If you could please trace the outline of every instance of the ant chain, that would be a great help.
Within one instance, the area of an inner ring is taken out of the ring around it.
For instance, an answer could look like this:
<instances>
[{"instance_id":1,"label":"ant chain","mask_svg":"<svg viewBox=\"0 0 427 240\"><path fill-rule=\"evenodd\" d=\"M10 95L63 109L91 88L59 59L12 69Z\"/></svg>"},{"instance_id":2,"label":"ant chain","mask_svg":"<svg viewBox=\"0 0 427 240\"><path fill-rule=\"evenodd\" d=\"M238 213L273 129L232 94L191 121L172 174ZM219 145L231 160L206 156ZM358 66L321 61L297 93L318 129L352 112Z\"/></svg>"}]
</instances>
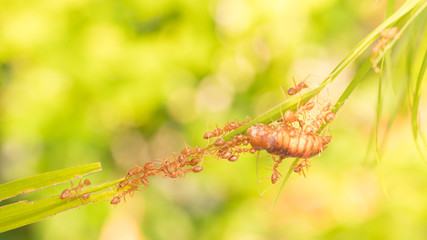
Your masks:
<instances>
[{"instance_id":1,"label":"ant chain","mask_svg":"<svg viewBox=\"0 0 427 240\"><path fill-rule=\"evenodd\" d=\"M331 140L331 136L322 136L317 133L321 126L335 118L335 114L331 112L332 108L330 104L323 106L317 102L307 102L294 111L286 111L278 121L270 124L256 124L252 126L243 134L235 135L232 140L226 141L223 137L228 133L244 125L250 121L229 121L221 128L216 126L214 130L206 132L202 137L209 141L206 147L195 147L187 146L180 152L159 161L154 160L146 162L143 166L136 165L128 171L124 180L117 185L117 194L111 199L110 204L117 205L128 196L132 197L135 192L150 185L149 178L155 176L174 178L183 178L188 172L198 173L204 170L203 161L205 157L212 157L218 159L223 159L233 162L237 161L242 154L247 153L254 154L265 149L271 155L275 163L271 177L271 183L275 183L282 177L277 168L285 158L295 157L305 159L294 167L294 172L305 175L305 171L310 165L307 159L317 155L326 149L327 145ZM309 86L304 81L297 84L294 81L295 87L286 91L290 96ZM64 198L71 196L71 191L79 191L85 183L79 185L63 193ZM321 112L314 118L308 118L309 112L317 107ZM213 144L209 144L212 140ZM278 156L277 160L274 156Z\"/></svg>"}]
</instances>

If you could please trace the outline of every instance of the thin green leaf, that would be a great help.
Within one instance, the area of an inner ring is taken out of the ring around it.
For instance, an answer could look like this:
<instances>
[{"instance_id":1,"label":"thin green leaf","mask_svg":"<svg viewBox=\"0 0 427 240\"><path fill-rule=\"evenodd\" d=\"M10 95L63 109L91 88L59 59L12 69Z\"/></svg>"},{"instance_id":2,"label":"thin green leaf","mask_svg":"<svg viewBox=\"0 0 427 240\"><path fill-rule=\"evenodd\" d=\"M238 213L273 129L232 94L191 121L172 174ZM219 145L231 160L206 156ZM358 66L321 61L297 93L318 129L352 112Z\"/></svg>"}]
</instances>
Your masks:
<instances>
[{"instance_id":1,"label":"thin green leaf","mask_svg":"<svg viewBox=\"0 0 427 240\"><path fill-rule=\"evenodd\" d=\"M80 196L85 193L91 193L89 199L85 200L78 197L72 198L61 199L59 194L39 200L29 202L22 201L0 207L0 232L6 231L42 220L47 217L53 216L59 213L73 208L109 198L115 194L127 190L124 188L119 191L115 188L111 190L111 186L115 185L124 180L125 178L120 179L84 188L79 193ZM81 177L101 170L101 166L99 162L86 165L59 170L42 174L2 185L1 188L5 190L9 194L3 194L9 196L17 193L33 191L45 187L71 180L77 177ZM93 194L100 191L104 192ZM25 191L19 190L20 189L25 189Z\"/></svg>"},{"instance_id":2,"label":"thin green leaf","mask_svg":"<svg viewBox=\"0 0 427 240\"><path fill-rule=\"evenodd\" d=\"M33 191L51 186L71 180L75 178L83 176L100 171L102 170L101 165L98 161L97 163L95 163L59 170L41 174L7 183L0 185L0 201L17 195L23 193L28 193Z\"/></svg>"},{"instance_id":3,"label":"thin green leaf","mask_svg":"<svg viewBox=\"0 0 427 240\"><path fill-rule=\"evenodd\" d=\"M284 187L293 171L294 167L298 164L299 160L299 158L296 158L292 163L289 168L288 172L287 173L283 179L281 183L280 187L276 195L272 205L271 210L272 211Z\"/></svg>"},{"instance_id":4,"label":"thin green leaf","mask_svg":"<svg viewBox=\"0 0 427 240\"><path fill-rule=\"evenodd\" d=\"M381 168L381 157L379 153L379 120L381 116L382 106L383 105L382 100L382 91L383 75L384 59L383 57L381 64L381 69L379 78L378 89L377 110L376 114L375 133L376 156L376 161L380 180L380 182L385 196L388 200L388 193L384 180Z\"/></svg>"},{"instance_id":5,"label":"thin green leaf","mask_svg":"<svg viewBox=\"0 0 427 240\"><path fill-rule=\"evenodd\" d=\"M410 17L406 23L408 26L420 12L424 9L426 4L419 6L419 1L407 1L404 5L369 34L345 57L329 75L318 87L299 96L294 97L280 104L246 124L237 129L230 132L222 138L227 141L230 141L235 135L244 133L251 125L259 123L269 123L281 117L283 111L291 110L295 110L299 104L303 104L319 93L326 85L334 81L339 74L351 63L366 50L368 49L370 45L374 42L379 35L380 31L388 27L409 13L415 10L415 13ZM383 55L394 43L396 39L393 39L387 46L377 59L381 59Z\"/></svg>"},{"instance_id":6,"label":"thin green leaf","mask_svg":"<svg viewBox=\"0 0 427 240\"><path fill-rule=\"evenodd\" d=\"M396 6L396 0L389 0L387 1L386 12L386 17L388 17L393 13Z\"/></svg>"},{"instance_id":7,"label":"thin green leaf","mask_svg":"<svg viewBox=\"0 0 427 240\"><path fill-rule=\"evenodd\" d=\"M275 107L258 117L252 120L248 123L224 136L224 140L228 141L232 139L235 135L244 133L249 127L255 124L260 123L269 123L276 119L281 117L283 111L292 110L296 110L297 106L303 104L319 93L327 84L323 83L316 88L315 88L305 93L300 96L296 96L282 103Z\"/></svg>"},{"instance_id":8,"label":"thin green leaf","mask_svg":"<svg viewBox=\"0 0 427 240\"><path fill-rule=\"evenodd\" d=\"M383 77L382 79L383 74L381 73L383 73L384 57L381 64L381 69L379 77L378 85L377 104L376 118L375 125L375 137L376 153L378 157L379 134L379 120L381 116L382 106L382 83Z\"/></svg>"},{"instance_id":9,"label":"thin green leaf","mask_svg":"<svg viewBox=\"0 0 427 240\"><path fill-rule=\"evenodd\" d=\"M303 104L319 93L326 85L334 81L337 76L351 63L366 50L376 39L379 35L380 31L390 26L399 20L404 19L406 15L414 12L411 16L406 18L402 28L400 29L399 36L403 33L409 25L421 12L426 6L426 4L419 5L419 1L407 1L401 8L388 18L361 41L337 66L321 84L316 88L303 94L300 96L292 98L282 103L241 127L231 132L223 137L227 141L232 139L234 135L241 134L243 133L251 126L258 123L269 123L280 117L284 111L296 109L299 104ZM333 111L337 112L356 87L361 81L364 76L371 68L371 62L367 60L358 73L337 102ZM393 39L377 57L374 61L378 62L384 55L395 43L398 38ZM284 186L292 172L292 167L283 180L282 184L274 201L273 206L274 206ZM385 195L388 196L385 186L383 182L382 174L380 172L380 177ZM293 166L299 161L295 160ZM379 159L378 150L377 152L377 159Z\"/></svg>"},{"instance_id":10,"label":"thin green leaf","mask_svg":"<svg viewBox=\"0 0 427 240\"><path fill-rule=\"evenodd\" d=\"M30 202L24 201L19 202L0 207L0 232L4 232L13 229L36 222L70 209L98 201L104 200L111 197L115 194L115 191L107 191L90 195L89 199L85 200L80 198L66 199L62 199L57 195L42 199ZM119 180L103 184L104 186L116 184ZM81 192L88 192L86 190Z\"/></svg>"},{"instance_id":11,"label":"thin green leaf","mask_svg":"<svg viewBox=\"0 0 427 240\"><path fill-rule=\"evenodd\" d=\"M399 29L399 34L388 43L380 54L376 57L374 63L378 64L380 60L384 57L384 53L385 55L391 47L392 48L396 42L400 37L407 29L411 24L427 6L427 1L407 1L397 12L383 22L380 26L383 26L383 28L377 27L377 29L380 28L379 32L380 31L385 28L389 27L391 25L385 25L384 23L389 21L387 20L391 19L396 20L395 22L398 20L404 20L398 22L402 24L402 25ZM397 14L399 15L401 19L395 19L394 16L403 9L404 7L406 11L402 11L402 13ZM404 5L408 4L408 6ZM423 2L422 4L420 3Z\"/></svg>"},{"instance_id":12,"label":"thin green leaf","mask_svg":"<svg viewBox=\"0 0 427 240\"><path fill-rule=\"evenodd\" d=\"M424 57L421 66L417 79L415 90L412 103L412 108L411 119L412 131L415 143L420 154L424 160L425 161L426 161L425 157L422 151L421 152L421 147L418 138L418 133L421 136L425 146L426 146L425 139L422 133L419 128L418 119L418 113L419 105L421 94L421 86L427 67L427 51L425 51Z\"/></svg>"},{"instance_id":13,"label":"thin green leaf","mask_svg":"<svg viewBox=\"0 0 427 240\"><path fill-rule=\"evenodd\" d=\"M351 94L359 84L363 81L365 76L368 72L371 69L372 65L371 61L369 59L365 61L365 62L345 90L336 103L332 112L337 113ZM369 155L369 150L370 152L372 142L373 142L371 137L370 140L368 144L365 157L365 161L366 161ZM326 125L322 126L321 131L325 127L325 126Z\"/></svg>"},{"instance_id":14,"label":"thin green leaf","mask_svg":"<svg viewBox=\"0 0 427 240\"><path fill-rule=\"evenodd\" d=\"M365 156L363 160L363 164L368 164L368 162L370 154L374 141L375 132L375 128L376 127L372 126L369 136L369 140L368 144L366 148Z\"/></svg>"},{"instance_id":15,"label":"thin green leaf","mask_svg":"<svg viewBox=\"0 0 427 240\"><path fill-rule=\"evenodd\" d=\"M372 65L369 59L368 61L367 59L361 68L347 87L343 93L338 100L333 110L335 113L340 109L351 94L358 85L363 81L365 76L371 68L373 66Z\"/></svg>"},{"instance_id":16,"label":"thin green leaf","mask_svg":"<svg viewBox=\"0 0 427 240\"><path fill-rule=\"evenodd\" d=\"M392 124L393 124L396 118L399 111L404 107L405 103L404 99L407 97L407 92L408 92L407 88L409 88L409 84L401 84L404 86L400 88L399 98L398 96L397 105L393 108L392 109L390 115L384 134L383 140L379 148L379 154L380 158L383 155L385 147L387 143L388 137L390 133ZM389 77L392 77L392 74L388 74Z\"/></svg>"}]
</instances>

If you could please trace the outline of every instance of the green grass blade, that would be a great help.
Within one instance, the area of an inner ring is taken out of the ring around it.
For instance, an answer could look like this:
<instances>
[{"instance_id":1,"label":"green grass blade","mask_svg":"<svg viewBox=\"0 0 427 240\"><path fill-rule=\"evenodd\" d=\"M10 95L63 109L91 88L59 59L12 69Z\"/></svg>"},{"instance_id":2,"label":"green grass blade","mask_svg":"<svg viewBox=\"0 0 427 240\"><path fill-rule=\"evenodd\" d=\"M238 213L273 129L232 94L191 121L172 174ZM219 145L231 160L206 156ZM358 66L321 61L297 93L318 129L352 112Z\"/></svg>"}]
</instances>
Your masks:
<instances>
[{"instance_id":1,"label":"green grass blade","mask_svg":"<svg viewBox=\"0 0 427 240\"><path fill-rule=\"evenodd\" d=\"M335 77L348 65L352 62L372 44L376 39L379 35L382 30L391 26L396 22L401 19L406 15L416 8L420 1L407 1L394 14L389 17L369 34L356 46L338 66L334 69L330 75L331 79ZM381 59L383 54L380 54L377 59Z\"/></svg>"},{"instance_id":2,"label":"green grass blade","mask_svg":"<svg viewBox=\"0 0 427 240\"><path fill-rule=\"evenodd\" d=\"M280 118L282 115L282 111L295 110L297 106L302 104L308 101L320 92L320 91L327 85L323 83L317 87L305 93L300 96L296 96L280 104L256 118L252 120L248 123L224 136L223 139L227 141L231 140L235 135L244 133L249 127L255 124L260 123L269 123L276 119Z\"/></svg>"},{"instance_id":3,"label":"green grass blade","mask_svg":"<svg viewBox=\"0 0 427 240\"><path fill-rule=\"evenodd\" d=\"M379 148L379 153L380 157L383 155L385 147L386 146L389 135L390 134L392 125L396 119L397 115L400 110L404 108L405 104L405 99L407 96L408 89L410 85L411 84L403 84L403 87L400 88L399 97L396 106L393 108L388 121L385 131L383 140ZM388 74L389 77L393 76L391 75L393 74Z\"/></svg>"},{"instance_id":4,"label":"green grass blade","mask_svg":"<svg viewBox=\"0 0 427 240\"><path fill-rule=\"evenodd\" d=\"M423 80L427 65L427 53L425 53L424 56L420 71L419 72L416 83L415 90L412 103L412 113L411 117L412 129L413 134L415 139L417 139L419 129L418 126L418 111L421 94L421 85Z\"/></svg>"},{"instance_id":5,"label":"green grass blade","mask_svg":"<svg viewBox=\"0 0 427 240\"><path fill-rule=\"evenodd\" d=\"M40 189L55 185L64 182L69 181L75 178L90 174L96 172L101 171L101 165L98 161L97 163L95 163L59 170L41 174L7 183L0 185L0 201L17 195L23 193L28 193Z\"/></svg>"},{"instance_id":6,"label":"green grass blade","mask_svg":"<svg viewBox=\"0 0 427 240\"><path fill-rule=\"evenodd\" d=\"M275 205L278 200L281 193L284 187L293 171L295 166L298 164L299 160L299 158L296 158L292 163L289 168L288 172L287 173L283 179L281 183L280 187L276 195L272 205L271 210L272 211Z\"/></svg>"},{"instance_id":7,"label":"green grass blade","mask_svg":"<svg viewBox=\"0 0 427 240\"><path fill-rule=\"evenodd\" d=\"M426 3L420 4L421 1L407 1L404 5L369 34L345 57L329 75L318 87L297 97L294 97L280 104L258 117L241 127L231 132L224 136L225 141L230 141L233 137L235 135L244 133L250 126L259 123L269 123L273 120L278 119L284 111L296 109L298 105L306 102L316 95L328 84L334 81L339 74L350 64L366 50L367 50L380 34L380 31L391 26L398 21L403 19L407 20L403 24L399 34L401 35L406 29L421 12L426 7ZM372 67L371 63L368 59L362 67L351 83L343 93L335 105L334 112L337 112L356 87L361 81L365 75ZM378 56L375 60L377 62L384 57L384 55L395 43L398 38L392 40ZM292 171L292 167L285 177L273 203L273 208L278 198ZM385 195L388 196L382 180L382 176L380 172L380 177ZM299 161L295 160L293 166ZM411 16L407 17L410 13L414 13ZM377 159L379 159L378 150L377 152Z\"/></svg>"},{"instance_id":8,"label":"green grass blade","mask_svg":"<svg viewBox=\"0 0 427 240\"><path fill-rule=\"evenodd\" d=\"M381 157L379 153L379 120L381 116L382 106L383 105L382 100L382 91L384 62L384 58L383 57L381 64L381 68L379 79L378 88L377 109L376 115L375 132L376 157L376 161L380 180L384 195L389 200L388 193L384 180L381 168Z\"/></svg>"},{"instance_id":9,"label":"green grass blade","mask_svg":"<svg viewBox=\"0 0 427 240\"><path fill-rule=\"evenodd\" d=\"M98 201L105 200L111 197L119 192L114 186L113 190L111 187L126 179L122 178L117 180L83 188L78 194L91 193L89 199L85 200L79 198L61 199L60 194L42 199L29 202L22 201L0 207L0 232L6 231L39 221L67 210ZM24 193L50 186L63 182L72 180L72 179L100 171L101 166L99 162L60 170L46 173L4 184L0 186L3 192L1 192L2 196L12 196L20 193ZM119 191L126 191L125 187Z\"/></svg>"},{"instance_id":10,"label":"green grass blade","mask_svg":"<svg viewBox=\"0 0 427 240\"><path fill-rule=\"evenodd\" d=\"M4 232L13 229L39 221L51 216L53 216L61 212L87 204L104 200L113 196L116 191L107 191L90 195L89 199L85 200L78 198L74 198L70 200L62 199L57 195L42 199L30 202L22 201L4 206L0 207L0 232ZM113 185L121 180L117 180L112 182L103 184L104 185ZM86 189L82 193L87 191Z\"/></svg>"},{"instance_id":11,"label":"green grass blade","mask_svg":"<svg viewBox=\"0 0 427 240\"><path fill-rule=\"evenodd\" d=\"M425 8L425 5L418 6L420 1L407 1L404 5L382 23L363 39L337 66L319 86L299 96L294 97L288 100L283 102L270 110L241 127L228 133L228 134L223 137L225 141L230 141L235 135L244 133L251 125L259 123L269 123L276 119L280 118L283 111L291 110L295 110L299 104L303 104L319 93L326 85L334 81L339 74L360 55L369 48L379 35L380 31L390 26L414 10L416 10L414 14L407 20L406 25L409 25L421 11ZM384 49L383 53L379 54L377 59L381 59L383 55L396 41L390 41L389 45Z\"/></svg>"},{"instance_id":12,"label":"green grass blade","mask_svg":"<svg viewBox=\"0 0 427 240\"><path fill-rule=\"evenodd\" d=\"M378 157L379 148L378 145L379 147L379 121L381 116L382 106L382 93L383 73L384 57L381 64L381 69L379 77L378 85L377 104L376 116L375 127L375 137L376 153Z\"/></svg>"},{"instance_id":13,"label":"green grass blade","mask_svg":"<svg viewBox=\"0 0 427 240\"><path fill-rule=\"evenodd\" d=\"M112 181L106 182L98 185L90 186L83 189L85 190L80 192L82 193L86 193L88 192L90 193L99 191L104 190L108 189L106 188L110 188L110 190L112 190L111 187L119 183L124 180L125 180L125 177ZM121 192L127 189L128 188L122 188L120 191L114 190L115 193L120 192Z\"/></svg>"},{"instance_id":14,"label":"green grass blade","mask_svg":"<svg viewBox=\"0 0 427 240\"><path fill-rule=\"evenodd\" d=\"M390 22L387 20L392 19L394 19L393 23L396 22L400 22L398 23L403 25L399 28L399 32L398 37L394 38L387 44L383 50L377 57L374 62L378 64L380 60L381 60L391 47L393 47L396 42L400 37L421 13L427 6L427 1L407 1L398 11L382 23L380 26L384 26L383 28L379 28L379 32L380 30L390 26L389 24L385 26L385 22ZM402 13L396 14L399 12L404 8L404 6L406 11L402 11ZM394 16L397 15L401 17L399 19L395 19ZM408 6L404 5L408 4Z\"/></svg>"},{"instance_id":15,"label":"green grass blade","mask_svg":"<svg viewBox=\"0 0 427 240\"><path fill-rule=\"evenodd\" d=\"M396 6L396 0L389 0L387 1L386 10L386 17L388 17L393 13Z\"/></svg>"},{"instance_id":16,"label":"green grass blade","mask_svg":"<svg viewBox=\"0 0 427 240\"><path fill-rule=\"evenodd\" d=\"M426 159L422 151L421 152L422 149L419 142L418 135L419 134L424 143L425 148L426 146L425 138L419 128L418 119L418 113L419 105L421 94L421 85L424 78L427 67L427 51L424 51L424 57L420 68L415 87L415 90L412 103L411 120L412 131L414 140L418 150L424 161L426 161Z\"/></svg>"},{"instance_id":17,"label":"green grass blade","mask_svg":"<svg viewBox=\"0 0 427 240\"><path fill-rule=\"evenodd\" d=\"M342 95L340 97L335 105L333 112L337 112L342 106L357 86L363 81L365 76L371 68L372 66L370 60L366 60L364 64L344 91Z\"/></svg>"},{"instance_id":18,"label":"green grass blade","mask_svg":"<svg viewBox=\"0 0 427 240\"><path fill-rule=\"evenodd\" d=\"M363 160L363 164L369 165L369 159L372 147L374 142L375 134L375 128L373 125L369 134L369 140L366 149L365 155Z\"/></svg>"}]
</instances>

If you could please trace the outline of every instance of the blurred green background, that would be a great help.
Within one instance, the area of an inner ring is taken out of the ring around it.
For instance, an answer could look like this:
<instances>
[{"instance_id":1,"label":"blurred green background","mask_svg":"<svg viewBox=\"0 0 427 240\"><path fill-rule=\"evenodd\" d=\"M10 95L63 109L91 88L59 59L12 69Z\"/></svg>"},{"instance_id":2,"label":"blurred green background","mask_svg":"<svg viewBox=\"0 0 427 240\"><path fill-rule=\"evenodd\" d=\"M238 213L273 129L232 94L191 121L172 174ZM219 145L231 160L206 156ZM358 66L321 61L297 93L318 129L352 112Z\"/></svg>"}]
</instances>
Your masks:
<instances>
[{"instance_id":1,"label":"blurred green background","mask_svg":"<svg viewBox=\"0 0 427 240\"><path fill-rule=\"evenodd\" d=\"M385 1L353 0L256 1L234 0L203 1L191 0L165 1L106 0L84 1L80 0L46 1L0 0L0 183L6 182L48 171L100 161L104 171L88 178L95 184L124 176L129 168L148 160L165 157L181 150L184 144L206 146L202 134L216 124L221 126L229 120L257 116L286 99L279 87L292 87L292 76L300 81L308 76L307 83L313 86L324 79L358 42L385 19ZM378 74L370 74L341 110L327 132L332 134L333 140L326 151L314 158L307 178L292 174L274 209L270 211L279 184L267 190L261 199L258 194L257 171L262 179L271 174L272 160L263 155L257 170L254 155L242 157L236 163L208 160L203 172L175 180L158 178L151 181L150 187L114 208L106 200L66 212L37 223L1 234L1 239L286 239L427 239L427 168L415 148L411 134L408 109L399 112L384 149L382 174L389 198L385 196L373 149L366 151L374 125ZM326 98L333 102L341 93L363 62L359 61L347 68L326 92ZM398 98L390 90L380 124L383 130ZM60 193L68 183L23 198L36 198ZM425 127L425 112L427 101L425 97L421 101L421 127ZM280 171L287 172L290 160L284 163ZM269 184L260 184L261 192L268 188Z\"/></svg>"}]
</instances>

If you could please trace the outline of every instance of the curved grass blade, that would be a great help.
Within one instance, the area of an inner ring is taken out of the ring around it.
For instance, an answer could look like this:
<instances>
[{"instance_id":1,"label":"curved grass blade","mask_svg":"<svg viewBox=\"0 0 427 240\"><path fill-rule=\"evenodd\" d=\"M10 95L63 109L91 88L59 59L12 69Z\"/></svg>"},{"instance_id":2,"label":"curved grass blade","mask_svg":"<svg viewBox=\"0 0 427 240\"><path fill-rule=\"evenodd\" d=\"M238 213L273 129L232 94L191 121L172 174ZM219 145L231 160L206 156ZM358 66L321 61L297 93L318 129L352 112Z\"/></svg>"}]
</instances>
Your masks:
<instances>
[{"instance_id":1,"label":"curved grass blade","mask_svg":"<svg viewBox=\"0 0 427 240\"><path fill-rule=\"evenodd\" d=\"M90 164L74 167L58 170L41 174L7 183L0 185L0 201L9 198L13 197L22 193L27 193L62 183L80 177L97 172L102 170L100 162Z\"/></svg>"}]
</instances>

